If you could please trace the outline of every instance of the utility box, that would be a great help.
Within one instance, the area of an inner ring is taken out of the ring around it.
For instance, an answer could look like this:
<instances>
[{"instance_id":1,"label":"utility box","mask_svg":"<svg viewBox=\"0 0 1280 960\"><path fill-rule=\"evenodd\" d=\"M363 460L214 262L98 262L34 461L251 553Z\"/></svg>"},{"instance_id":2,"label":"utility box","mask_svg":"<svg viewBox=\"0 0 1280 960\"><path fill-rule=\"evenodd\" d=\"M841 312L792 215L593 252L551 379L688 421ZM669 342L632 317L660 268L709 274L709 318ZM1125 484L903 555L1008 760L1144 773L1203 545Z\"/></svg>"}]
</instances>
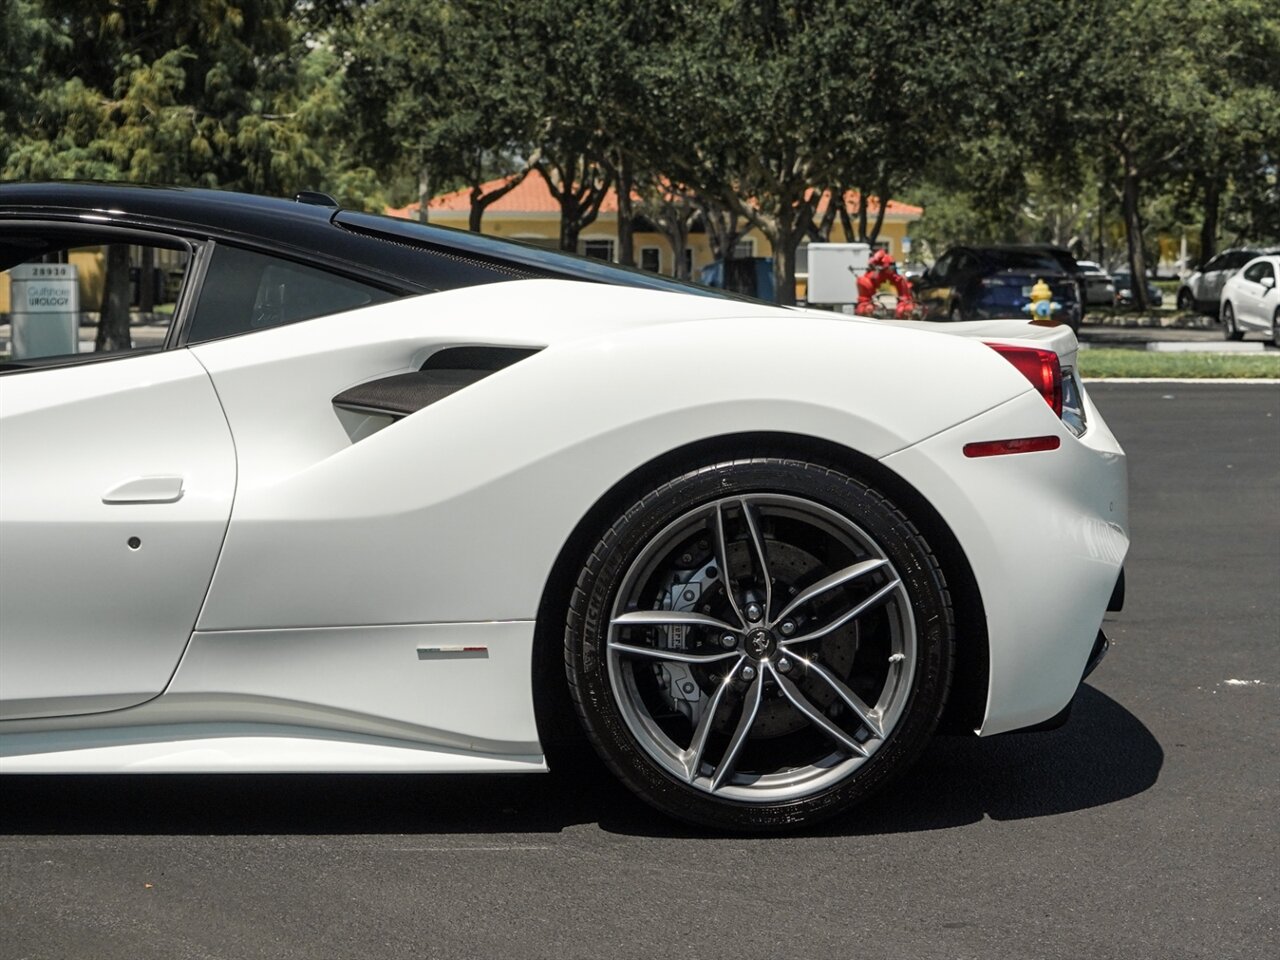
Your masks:
<instances>
[{"instance_id":1,"label":"utility box","mask_svg":"<svg viewBox=\"0 0 1280 960\"><path fill-rule=\"evenodd\" d=\"M857 302L857 278L865 271L871 251L870 244L861 242L845 243L809 243L808 248L808 276L806 302L813 304L848 304Z\"/></svg>"},{"instance_id":2,"label":"utility box","mask_svg":"<svg viewBox=\"0 0 1280 960\"><path fill-rule=\"evenodd\" d=\"M78 352L80 311L77 267L72 264L50 263L25 263L13 267L9 272L11 282L12 356L17 359L73 354Z\"/></svg>"}]
</instances>

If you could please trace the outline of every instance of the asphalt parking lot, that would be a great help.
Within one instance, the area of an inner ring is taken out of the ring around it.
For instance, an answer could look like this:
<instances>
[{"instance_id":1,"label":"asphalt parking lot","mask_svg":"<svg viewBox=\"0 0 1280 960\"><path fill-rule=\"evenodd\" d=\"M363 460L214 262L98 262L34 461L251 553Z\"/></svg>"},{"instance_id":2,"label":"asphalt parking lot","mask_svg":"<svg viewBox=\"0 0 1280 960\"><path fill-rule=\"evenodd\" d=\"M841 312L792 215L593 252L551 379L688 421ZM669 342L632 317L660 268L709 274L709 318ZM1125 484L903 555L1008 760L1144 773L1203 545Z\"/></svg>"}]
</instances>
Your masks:
<instances>
[{"instance_id":1,"label":"asphalt parking lot","mask_svg":"<svg viewBox=\"0 0 1280 960\"><path fill-rule=\"evenodd\" d=\"M9 778L0 784L0 957L566 957L1243 958L1276 956L1280 939L1280 653L1280 386L1157 384L1095 384L1089 388L1130 455L1133 512L1127 607L1107 623L1114 649L1080 693L1072 719L1059 731L984 739L939 738L914 773L855 814L812 835L767 839L710 836L673 825L630 798L594 764L544 777L215 777Z\"/></svg>"}]
</instances>

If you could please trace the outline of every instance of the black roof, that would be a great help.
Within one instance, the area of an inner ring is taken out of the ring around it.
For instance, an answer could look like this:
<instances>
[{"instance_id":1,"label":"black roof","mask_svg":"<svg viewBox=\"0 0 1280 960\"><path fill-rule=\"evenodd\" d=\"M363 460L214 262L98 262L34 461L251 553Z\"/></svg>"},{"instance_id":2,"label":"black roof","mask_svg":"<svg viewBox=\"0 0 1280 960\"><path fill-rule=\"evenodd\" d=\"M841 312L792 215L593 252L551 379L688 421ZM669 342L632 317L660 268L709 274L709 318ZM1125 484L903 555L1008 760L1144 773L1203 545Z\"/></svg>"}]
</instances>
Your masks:
<instances>
[{"instance_id":1,"label":"black roof","mask_svg":"<svg viewBox=\"0 0 1280 960\"><path fill-rule=\"evenodd\" d=\"M34 217L111 226L161 229L272 250L281 255L326 263L335 269L353 271L405 292L424 292L515 278L557 278L583 280L721 297L725 293L645 272L480 234L326 206L321 195L309 194L301 201L198 188L72 182L0 183L0 222Z\"/></svg>"},{"instance_id":2,"label":"black roof","mask_svg":"<svg viewBox=\"0 0 1280 960\"><path fill-rule=\"evenodd\" d=\"M988 268L1020 270L1068 275L1072 273L1048 247L1037 245L1007 245L957 246L951 250L968 252L984 262ZM1043 268L1051 265L1051 269L1047 271Z\"/></svg>"}]
</instances>

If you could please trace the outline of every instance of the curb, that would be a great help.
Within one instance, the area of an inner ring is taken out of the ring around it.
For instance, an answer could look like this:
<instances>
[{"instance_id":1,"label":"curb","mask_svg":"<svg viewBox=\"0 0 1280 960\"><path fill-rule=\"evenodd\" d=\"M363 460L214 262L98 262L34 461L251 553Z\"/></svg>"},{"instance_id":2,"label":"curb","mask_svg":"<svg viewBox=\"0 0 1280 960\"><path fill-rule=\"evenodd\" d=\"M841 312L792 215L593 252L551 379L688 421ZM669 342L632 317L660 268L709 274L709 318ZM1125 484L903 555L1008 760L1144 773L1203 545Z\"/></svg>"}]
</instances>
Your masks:
<instances>
[{"instance_id":1,"label":"curb","mask_svg":"<svg viewBox=\"0 0 1280 960\"><path fill-rule=\"evenodd\" d=\"M1105 384L1109 383L1132 384L1200 384L1223 385L1263 385L1280 386L1280 379L1276 378L1194 378L1190 377L1182 378L1138 378L1124 377L1104 378L1086 377L1082 380L1088 384Z\"/></svg>"}]
</instances>

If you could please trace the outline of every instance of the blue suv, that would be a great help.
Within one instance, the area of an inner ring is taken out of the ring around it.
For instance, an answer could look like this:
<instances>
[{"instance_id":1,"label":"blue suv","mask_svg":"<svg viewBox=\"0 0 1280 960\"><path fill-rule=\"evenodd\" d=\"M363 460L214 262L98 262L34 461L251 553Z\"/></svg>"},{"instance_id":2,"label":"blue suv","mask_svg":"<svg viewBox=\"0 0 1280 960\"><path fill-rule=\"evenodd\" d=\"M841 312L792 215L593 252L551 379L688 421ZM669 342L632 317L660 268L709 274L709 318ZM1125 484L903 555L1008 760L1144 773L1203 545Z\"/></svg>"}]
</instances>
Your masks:
<instances>
[{"instance_id":1,"label":"blue suv","mask_svg":"<svg viewBox=\"0 0 1280 960\"><path fill-rule=\"evenodd\" d=\"M1058 318L1078 332L1082 315L1078 284L1075 278L1049 252L1025 247L989 246L985 247L954 247L941 256L928 271L913 284L917 300L924 309L924 320L959 321L1027 316L1023 308L1029 301L1032 286L1041 279L1051 288L1054 300L1062 305Z\"/></svg>"}]
</instances>

